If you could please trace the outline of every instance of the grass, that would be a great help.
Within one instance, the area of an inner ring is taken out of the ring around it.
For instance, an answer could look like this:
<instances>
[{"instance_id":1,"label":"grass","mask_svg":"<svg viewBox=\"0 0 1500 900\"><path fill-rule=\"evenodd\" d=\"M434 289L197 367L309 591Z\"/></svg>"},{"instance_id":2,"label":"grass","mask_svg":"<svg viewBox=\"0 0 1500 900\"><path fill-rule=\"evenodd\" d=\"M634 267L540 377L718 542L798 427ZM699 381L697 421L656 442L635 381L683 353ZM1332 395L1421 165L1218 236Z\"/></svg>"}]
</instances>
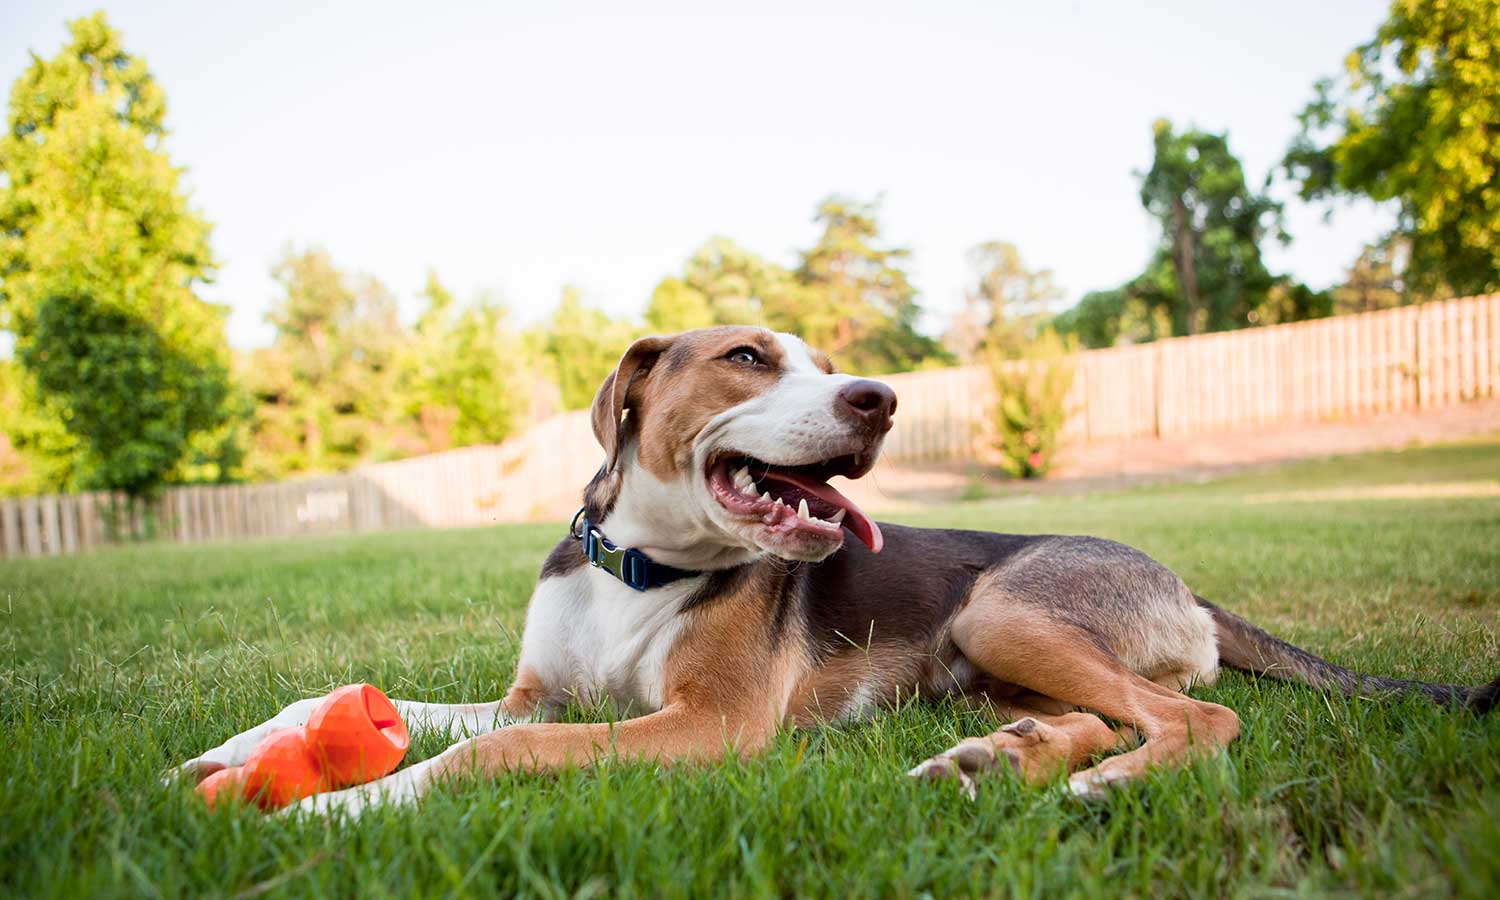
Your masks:
<instances>
[{"instance_id":1,"label":"grass","mask_svg":"<svg viewBox=\"0 0 1500 900\"><path fill-rule=\"evenodd\" d=\"M1238 895L1372 893L1391 896L1492 895L1500 888L1500 717L1436 710L1417 701L1357 702L1232 673L1198 694L1239 710L1245 733L1225 756L1161 774L1095 804L993 778L969 804L950 786L911 783L903 770L962 736L991 731L997 723L951 704L913 705L854 728L784 733L763 757L684 771L621 763L548 777L509 777L434 795L418 810L378 811L353 824L266 818L245 810L206 811L189 790L159 785L162 770L269 716L291 700L363 679L405 698L454 702L499 696L512 673L525 604L539 564L561 525L306 539L208 547L142 546L77 557L0 564L0 895L619 895ZM968 503L909 517L911 522L1018 531L1087 532L1131 542L1178 570L1197 591L1340 663L1375 672L1471 683L1500 674L1500 495L1500 444L1480 443L1310 463L1218 481L1092 496ZM431 738L415 741L414 759L441 749Z\"/></svg>"}]
</instances>

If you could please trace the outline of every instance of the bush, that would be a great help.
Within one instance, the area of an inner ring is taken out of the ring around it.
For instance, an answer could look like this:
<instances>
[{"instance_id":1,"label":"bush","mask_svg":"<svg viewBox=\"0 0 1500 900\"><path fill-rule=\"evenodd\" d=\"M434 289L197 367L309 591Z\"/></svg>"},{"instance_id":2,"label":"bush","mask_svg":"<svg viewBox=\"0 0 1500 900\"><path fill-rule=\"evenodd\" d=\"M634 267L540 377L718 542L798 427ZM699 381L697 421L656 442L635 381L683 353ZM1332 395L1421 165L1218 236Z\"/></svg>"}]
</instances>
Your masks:
<instances>
[{"instance_id":1,"label":"bush","mask_svg":"<svg viewBox=\"0 0 1500 900\"><path fill-rule=\"evenodd\" d=\"M1077 347L1049 328L1010 352L992 351L987 355L994 391L993 423L995 431L994 443L1001 455L1000 465L1015 478L1043 478L1053 464L1060 445L1060 434L1068 416L1067 397L1073 384L1074 370L1070 357Z\"/></svg>"}]
</instances>

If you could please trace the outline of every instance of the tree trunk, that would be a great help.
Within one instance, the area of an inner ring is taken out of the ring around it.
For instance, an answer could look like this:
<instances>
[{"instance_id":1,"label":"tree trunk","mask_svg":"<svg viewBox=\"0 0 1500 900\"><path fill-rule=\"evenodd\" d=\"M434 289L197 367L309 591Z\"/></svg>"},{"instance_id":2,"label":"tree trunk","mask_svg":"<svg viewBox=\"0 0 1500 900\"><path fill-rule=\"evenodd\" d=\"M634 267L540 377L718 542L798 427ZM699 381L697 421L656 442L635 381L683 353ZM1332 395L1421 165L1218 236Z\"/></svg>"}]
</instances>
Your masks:
<instances>
[{"instance_id":1,"label":"tree trunk","mask_svg":"<svg viewBox=\"0 0 1500 900\"><path fill-rule=\"evenodd\" d=\"M322 432L320 418L321 406L317 401L307 404L303 411L304 418L303 425L304 432L303 439L303 445L307 462L304 464L315 468L321 463L322 445Z\"/></svg>"},{"instance_id":2,"label":"tree trunk","mask_svg":"<svg viewBox=\"0 0 1500 900\"><path fill-rule=\"evenodd\" d=\"M1187 208L1179 196L1173 200L1172 219L1174 235L1174 246L1173 261L1179 285L1182 291L1186 310L1186 330L1188 335L1196 335L1199 330L1198 313L1200 306L1200 300L1194 260L1195 234L1189 222Z\"/></svg>"}]
</instances>

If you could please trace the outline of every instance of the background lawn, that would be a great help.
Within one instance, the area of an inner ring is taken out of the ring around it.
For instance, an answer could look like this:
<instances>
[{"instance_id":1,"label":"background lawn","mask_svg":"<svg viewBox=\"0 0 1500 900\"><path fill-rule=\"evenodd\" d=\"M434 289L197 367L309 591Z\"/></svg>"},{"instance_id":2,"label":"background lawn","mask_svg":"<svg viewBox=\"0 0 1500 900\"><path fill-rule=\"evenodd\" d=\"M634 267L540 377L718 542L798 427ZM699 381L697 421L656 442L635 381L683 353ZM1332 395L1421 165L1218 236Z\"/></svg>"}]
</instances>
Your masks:
<instances>
[{"instance_id":1,"label":"background lawn","mask_svg":"<svg viewBox=\"0 0 1500 900\"><path fill-rule=\"evenodd\" d=\"M278 820L231 808L210 814L187 788L162 788L159 773L304 696L365 679L402 698L451 702L495 698L508 686L533 577L562 525L261 542L207 547L147 546L63 559L0 563L0 861L0 895L312 894L829 894L1248 894L1368 891L1391 895L1492 894L1500 887L1500 717L1434 710L1417 701L1356 702L1231 673L1198 695L1236 708L1245 732L1225 757L1157 776L1095 804L993 778L970 804L952 786L911 783L903 771L962 736L992 731L995 721L945 705L913 706L855 728L783 734L767 754L748 762L669 772L636 763L549 777L512 777L434 795L418 810L378 811L354 824ZM1091 496L977 502L906 517L909 522L1007 530L1096 533L1136 545L1179 571L1198 592L1340 663L1374 672L1473 683L1500 675L1500 443L1485 443L1332 460L1210 482ZM435 754L440 742L418 738L413 758Z\"/></svg>"}]
</instances>

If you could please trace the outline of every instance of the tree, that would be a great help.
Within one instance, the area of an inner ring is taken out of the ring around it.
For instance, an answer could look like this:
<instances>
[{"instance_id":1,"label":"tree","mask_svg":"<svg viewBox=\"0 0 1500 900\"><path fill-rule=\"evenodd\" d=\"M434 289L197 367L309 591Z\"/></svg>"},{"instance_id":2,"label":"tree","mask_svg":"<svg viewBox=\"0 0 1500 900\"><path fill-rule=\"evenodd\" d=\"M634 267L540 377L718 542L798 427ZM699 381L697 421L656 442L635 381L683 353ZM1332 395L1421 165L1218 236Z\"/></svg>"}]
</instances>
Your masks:
<instances>
[{"instance_id":1,"label":"tree","mask_svg":"<svg viewBox=\"0 0 1500 900\"><path fill-rule=\"evenodd\" d=\"M1143 175L1140 195L1143 206L1162 223L1162 240L1156 256L1134 291L1149 304L1168 310L1175 334L1193 334L1244 327L1253 323L1250 314L1265 298L1275 281L1262 262L1259 243L1271 233L1288 240L1280 225L1281 205L1248 189L1240 162L1228 148L1227 137L1192 129L1178 135L1167 120L1158 120L1153 127L1155 154L1152 168Z\"/></svg>"},{"instance_id":2,"label":"tree","mask_svg":"<svg viewBox=\"0 0 1500 900\"><path fill-rule=\"evenodd\" d=\"M5 324L16 336L17 357L33 385L20 394L34 399L68 431L77 459L65 486L120 489L133 498L153 496L189 453L195 436L218 428L229 416L228 354L224 336L224 310L201 301L193 290L213 273L208 224L190 206L163 148L165 100L142 60L128 54L102 14L70 22L71 42L52 60L36 58L13 87L7 133L0 141L5 186L0 195L0 294Z\"/></svg>"},{"instance_id":3,"label":"tree","mask_svg":"<svg viewBox=\"0 0 1500 900\"><path fill-rule=\"evenodd\" d=\"M1315 97L1300 114L1301 131L1285 157L1284 168L1308 201L1352 194L1395 203L1399 213L1397 231L1410 245L1405 289L1435 294L1443 285L1460 294L1479 294L1500 288L1500 144L1500 0L1397 0L1373 38L1349 54L1342 79L1326 79L1315 84Z\"/></svg>"},{"instance_id":4,"label":"tree","mask_svg":"<svg viewBox=\"0 0 1500 900\"><path fill-rule=\"evenodd\" d=\"M544 330L539 341L554 370L561 392L563 406L567 409L581 409L589 407L603 379L614 370L624 352L639 333L638 329L625 322L614 320L601 310L585 304L577 288L571 286L564 288L558 308Z\"/></svg>"},{"instance_id":5,"label":"tree","mask_svg":"<svg viewBox=\"0 0 1500 900\"><path fill-rule=\"evenodd\" d=\"M1411 298L1402 274L1410 247L1404 238L1393 237L1366 246L1350 267L1345 282L1333 290L1336 312L1341 313L1355 313L1392 308L1409 303Z\"/></svg>"},{"instance_id":6,"label":"tree","mask_svg":"<svg viewBox=\"0 0 1500 900\"><path fill-rule=\"evenodd\" d=\"M710 325L750 324L796 334L835 355L841 365L853 371L870 373L906 370L930 360L952 360L940 344L914 329L921 311L902 265L908 251L882 247L874 204L862 204L835 197L822 203L816 219L825 226L816 246L800 254L802 264L794 271L767 260L724 237L712 237L687 260L680 275L664 278L654 290L646 312L647 326L660 333Z\"/></svg>"},{"instance_id":7,"label":"tree","mask_svg":"<svg viewBox=\"0 0 1500 900\"><path fill-rule=\"evenodd\" d=\"M405 336L398 320L394 297L378 280L365 276L352 276L338 269L325 249L315 247L300 251L288 247L272 273L284 292L266 318L278 329L272 347L257 352L243 373L257 402L251 470L260 477L277 477L295 471L341 470L362 460L397 455L416 447L397 447L400 412L395 395L398 353Z\"/></svg>"},{"instance_id":8,"label":"tree","mask_svg":"<svg viewBox=\"0 0 1500 900\"><path fill-rule=\"evenodd\" d=\"M461 304L432 272L422 294L427 302L412 329L399 322L394 296L376 279L342 271L323 248L288 249L272 272L284 293L267 317L278 329L272 346L252 353L239 372L255 403L252 452L246 466L256 478L278 478L295 472L341 470L361 463L502 440L524 423L532 398L534 355L521 334L510 327L504 306L488 297Z\"/></svg>"},{"instance_id":9,"label":"tree","mask_svg":"<svg viewBox=\"0 0 1500 900\"><path fill-rule=\"evenodd\" d=\"M796 315L805 304L789 296L798 290L793 274L782 267L767 261L727 238L714 236L698 249L686 262L681 276L664 278L654 292L646 314L647 323L655 330L667 332L712 325L753 324L789 330L794 327Z\"/></svg>"},{"instance_id":10,"label":"tree","mask_svg":"<svg viewBox=\"0 0 1500 900\"><path fill-rule=\"evenodd\" d=\"M1054 317L1050 324L1060 335L1074 338L1086 348L1104 348L1122 344L1140 344L1171 336L1172 324L1165 310L1148 305L1143 299L1133 293L1131 284L1120 287L1086 293L1077 304Z\"/></svg>"},{"instance_id":11,"label":"tree","mask_svg":"<svg viewBox=\"0 0 1500 900\"><path fill-rule=\"evenodd\" d=\"M679 277L667 276L656 286L648 303L645 317L648 327L656 333L673 333L717 324L711 305L703 293Z\"/></svg>"},{"instance_id":12,"label":"tree","mask_svg":"<svg viewBox=\"0 0 1500 900\"><path fill-rule=\"evenodd\" d=\"M429 273L423 295L429 304L419 319L412 339L404 349L399 391L405 411L423 435L427 452L502 440L518 428L527 413L529 363L519 335L508 327L505 308L488 297L461 308L433 271Z\"/></svg>"},{"instance_id":13,"label":"tree","mask_svg":"<svg viewBox=\"0 0 1500 900\"><path fill-rule=\"evenodd\" d=\"M1285 243L1291 239L1282 226L1281 205L1247 187L1242 167L1229 149L1227 136L1191 129L1178 135L1167 120L1158 120L1153 127L1154 157L1152 168L1141 176L1141 204L1161 222L1161 242L1143 273L1120 287L1088 293L1074 307L1056 316L1051 324L1063 335L1072 335L1091 348L1145 342L1172 335L1185 335L1321 317L1332 313L1332 295L1270 273L1261 258L1260 242L1273 235Z\"/></svg>"},{"instance_id":14,"label":"tree","mask_svg":"<svg viewBox=\"0 0 1500 900\"><path fill-rule=\"evenodd\" d=\"M801 254L801 262L795 274L799 283L816 293L816 304L798 309L799 334L811 343L826 350L851 371L870 374L910 369L931 358L945 359L948 355L938 343L915 329L920 313L916 292L903 266L910 251L886 246L880 235L877 203L862 203L834 195L822 203L814 219L825 229L815 245Z\"/></svg>"},{"instance_id":15,"label":"tree","mask_svg":"<svg viewBox=\"0 0 1500 900\"><path fill-rule=\"evenodd\" d=\"M1037 326L1048 305L1061 296L1050 270L1032 270L1026 266L1016 245L1002 241L989 241L970 249L968 256L975 278L973 285L966 293L964 309L960 311L945 338L945 344L963 361L973 361L987 347L1001 340L1031 340L1037 336Z\"/></svg>"}]
</instances>

